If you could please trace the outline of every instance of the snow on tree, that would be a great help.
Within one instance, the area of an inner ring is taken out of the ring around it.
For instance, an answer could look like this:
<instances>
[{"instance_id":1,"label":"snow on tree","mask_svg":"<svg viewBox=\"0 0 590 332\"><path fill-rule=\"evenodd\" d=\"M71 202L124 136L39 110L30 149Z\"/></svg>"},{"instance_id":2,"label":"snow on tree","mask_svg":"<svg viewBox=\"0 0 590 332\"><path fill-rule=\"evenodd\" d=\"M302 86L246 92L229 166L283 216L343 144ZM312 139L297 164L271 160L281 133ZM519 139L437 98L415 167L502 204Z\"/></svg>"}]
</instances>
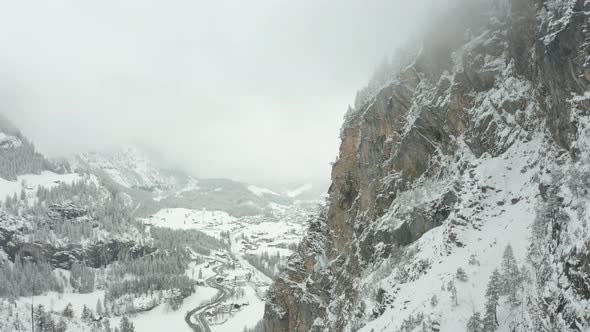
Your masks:
<instances>
[{"instance_id":1,"label":"snow on tree","mask_svg":"<svg viewBox=\"0 0 590 332\"><path fill-rule=\"evenodd\" d=\"M466 331L469 332L482 332L483 321L479 312L474 312L472 316L469 319L466 326Z\"/></svg>"},{"instance_id":2,"label":"snow on tree","mask_svg":"<svg viewBox=\"0 0 590 332\"><path fill-rule=\"evenodd\" d=\"M99 316L103 316L103 314L104 312L102 303L100 299L97 299L96 308L96 314Z\"/></svg>"},{"instance_id":3,"label":"snow on tree","mask_svg":"<svg viewBox=\"0 0 590 332\"><path fill-rule=\"evenodd\" d=\"M475 254L471 254L468 261L469 265L475 266L475 265L479 266L480 264L479 260L478 260L476 255Z\"/></svg>"},{"instance_id":4,"label":"snow on tree","mask_svg":"<svg viewBox=\"0 0 590 332\"><path fill-rule=\"evenodd\" d=\"M454 282L450 280L447 286L447 290L451 293L451 300L453 304L453 306L458 306L458 302L457 289Z\"/></svg>"},{"instance_id":5,"label":"snow on tree","mask_svg":"<svg viewBox=\"0 0 590 332\"><path fill-rule=\"evenodd\" d=\"M110 321L108 318L104 318L101 323L102 323L102 331L107 332L112 332L113 329L112 329Z\"/></svg>"},{"instance_id":6,"label":"snow on tree","mask_svg":"<svg viewBox=\"0 0 590 332\"><path fill-rule=\"evenodd\" d=\"M468 277L464 269L460 267L459 267L456 272L456 277L459 281L463 282L467 282L468 281Z\"/></svg>"},{"instance_id":7,"label":"snow on tree","mask_svg":"<svg viewBox=\"0 0 590 332\"><path fill-rule=\"evenodd\" d=\"M21 331L25 330L25 326L24 325L18 316L17 316L15 320L13 322L13 324L12 324L15 331Z\"/></svg>"},{"instance_id":8,"label":"snow on tree","mask_svg":"<svg viewBox=\"0 0 590 332\"><path fill-rule=\"evenodd\" d=\"M438 304L438 298L435 293L431 298L430 301L430 303L432 307L436 307Z\"/></svg>"},{"instance_id":9,"label":"snow on tree","mask_svg":"<svg viewBox=\"0 0 590 332\"><path fill-rule=\"evenodd\" d=\"M71 303L68 303L62 312L62 315L67 318L72 318L74 317L74 313L73 306Z\"/></svg>"},{"instance_id":10,"label":"snow on tree","mask_svg":"<svg viewBox=\"0 0 590 332\"><path fill-rule=\"evenodd\" d=\"M34 312L35 326L35 331L40 332L55 332L55 323L49 313L45 311L45 307L43 305L39 305Z\"/></svg>"},{"instance_id":11,"label":"snow on tree","mask_svg":"<svg viewBox=\"0 0 590 332\"><path fill-rule=\"evenodd\" d=\"M36 330L40 332L43 331L47 328L46 315L45 309L43 305L38 305L35 310L33 315L35 324Z\"/></svg>"},{"instance_id":12,"label":"snow on tree","mask_svg":"<svg viewBox=\"0 0 590 332\"><path fill-rule=\"evenodd\" d=\"M77 289L79 293L90 293L94 291L95 283L95 274L93 269L81 264L76 262L72 265L71 269L70 282L73 288Z\"/></svg>"},{"instance_id":13,"label":"snow on tree","mask_svg":"<svg viewBox=\"0 0 590 332\"><path fill-rule=\"evenodd\" d=\"M483 322L483 332L490 332L495 331L498 324L497 315L496 311L498 304L500 295L502 288L502 278L498 270L499 269L495 269L492 274L488 283L485 298L486 296L485 312Z\"/></svg>"},{"instance_id":14,"label":"snow on tree","mask_svg":"<svg viewBox=\"0 0 590 332\"><path fill-rule=\"evenodd\" d=\"M127 317L128 316L123 316L123 317L120 322L119 328L120 332L135 332L135 329L133 323L131 323Z\"/></svg>"},{"instance_id":15,"label":"snow on tree","mask_svg":"<svg viewBox=\"0 0 590 332\"><path fill-rule=\"evenodd\" d=\"M84 304L82 312L81 317L82 320L87 321L91 320L93 317L93 315L90 309L85 305Z\"/></svg>"},{"instance_id":16,"label":"snow on tree","mask_svg":"<svg viewBox=\"0 0 590 332\"><path fill-rule=\"evenodd\" d=\"M57 324L56 323L55 331L58 332L66 332L67 330L67 323L64 317L61 317Z\"/></svg>"},{"instance_id":17,"label":"snow on tree","mask_svg":"<svg viewBox=\"0 0 590 332\"><path fill-rule=\"evenodd\" d=\"M508 302L514 305L519 304L518 291L520 287L521 281L521 274L519 270L518 265L514 256L512 248L509 243L504 250L503 258L501 266L502 272L502 290L501 295L508 295Z\"/></svg>"}]
</instances>

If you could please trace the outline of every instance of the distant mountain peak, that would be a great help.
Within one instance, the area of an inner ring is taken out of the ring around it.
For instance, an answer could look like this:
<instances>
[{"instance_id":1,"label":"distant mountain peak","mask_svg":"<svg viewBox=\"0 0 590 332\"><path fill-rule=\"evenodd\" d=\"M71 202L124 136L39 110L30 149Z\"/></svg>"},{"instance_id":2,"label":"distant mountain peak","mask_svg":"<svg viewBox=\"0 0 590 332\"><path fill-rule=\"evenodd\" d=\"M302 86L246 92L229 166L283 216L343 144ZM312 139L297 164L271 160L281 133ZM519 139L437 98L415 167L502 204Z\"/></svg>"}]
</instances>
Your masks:
<instances>
[{"instance_id":1,"label":"distant mountain peak","mask_svg":"<svg viewBox=\"0 0 590 332\"><path fill-rule=\"evenodd\" d=\"M114 181L120 185L127 188L134 188L152 191L156 189L169 189L174 186L175 182L174 178L166 174L149 159L139 148L130 145L126 145L114 150L95 151L78 154L70 158L70 164L74 170L81 170L100 171L105 173Z\"/></svg>"}]
</instances>

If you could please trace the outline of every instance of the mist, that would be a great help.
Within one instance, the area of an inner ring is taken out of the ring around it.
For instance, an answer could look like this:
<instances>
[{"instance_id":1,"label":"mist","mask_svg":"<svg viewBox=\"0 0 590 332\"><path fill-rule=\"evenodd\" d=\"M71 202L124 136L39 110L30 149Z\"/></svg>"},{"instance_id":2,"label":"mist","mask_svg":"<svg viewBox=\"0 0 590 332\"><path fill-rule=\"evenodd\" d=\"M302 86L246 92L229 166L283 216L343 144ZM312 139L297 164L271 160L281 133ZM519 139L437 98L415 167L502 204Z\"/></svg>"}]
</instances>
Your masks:
<instances>
[{"instance_id":1,"label":"mist","mask_svg":"<svg viewBox=\"0 0 590 332\"><path fill-rule=\"evenodd\" d=\"M132 144L151 150L167 166L181 168L200 177L225 177L255 182L320 178L327 179L339 145L338 133L347 105L353 103L355 92L365 84L376 64L419 31L428 19L445 5L443 1L421 0L412 2L397 0L294 1L278 0L230 1L60 1L46 2L4 2L0 17L0 111L11 120L46 154L53 157L94 150L111 149L123 144Z\"/></svg>"}]
</instances>

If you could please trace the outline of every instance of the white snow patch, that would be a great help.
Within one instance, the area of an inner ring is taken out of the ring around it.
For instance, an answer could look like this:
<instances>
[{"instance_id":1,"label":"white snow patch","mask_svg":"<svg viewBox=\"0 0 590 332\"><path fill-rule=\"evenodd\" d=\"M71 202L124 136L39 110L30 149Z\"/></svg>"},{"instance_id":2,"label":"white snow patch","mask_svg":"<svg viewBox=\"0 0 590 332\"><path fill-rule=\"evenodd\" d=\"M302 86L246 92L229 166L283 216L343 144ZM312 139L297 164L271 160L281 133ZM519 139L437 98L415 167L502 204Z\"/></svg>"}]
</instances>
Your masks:
<instances>
[{"instance_id":1,"label":"white snow patch","mask_svg":"<svg viewBox=\"0 0 590 332\"><path fill-rule=\"evenodd\" d=\"M297 188L286 192L286 195L289 197L294 198L301 195L301 194L312 189L312 184L308 183Z\"/></svg>"},{"instance_id":2,"label":"white snow patch","mask_svg":"<svg viewBox=\"0 0 590 332\"><path fill-rule=\"evenodd\" d=\"M257 196L261 197L265 195L265 194L279 196L281 195L269 189L260 187L253 185L249 185L247 188L248 190Z\"/></svg>"}]
</instances>

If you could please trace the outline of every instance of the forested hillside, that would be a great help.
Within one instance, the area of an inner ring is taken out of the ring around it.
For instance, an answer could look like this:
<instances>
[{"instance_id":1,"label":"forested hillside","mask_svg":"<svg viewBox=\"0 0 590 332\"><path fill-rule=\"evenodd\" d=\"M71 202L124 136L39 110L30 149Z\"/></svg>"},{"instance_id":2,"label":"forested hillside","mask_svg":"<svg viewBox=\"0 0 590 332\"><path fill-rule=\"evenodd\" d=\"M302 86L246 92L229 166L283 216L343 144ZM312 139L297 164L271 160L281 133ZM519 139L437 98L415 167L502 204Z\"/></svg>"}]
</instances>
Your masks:
<instances>
[{"instance_id":1,"label":"forested hillside","mask_svg":"<svg viewBox=\"0 0 590 332\"><path fill-rule=\"evenodd\" d=\"M36 151L35 146L14 127L4 116L0 115L0 177L9 180L16 180L18 175L29 174L39 174L41 171L54 169L51 163L42 155Z\"/></svg>"},{"instance_id":2,"label":"forested hillside","mask_svg":"<svg viewBox=\"0 0 590 332\"><path fill-rule=\"evenodd\" d=\"M111 324L96 323L97 317L122 316L149 310L164 303L172 310L177 310L186 298L196 292L196 277L188 277L189 264L204 263L203 255L210 255L213 251L228 250L228 243L195 230L183 231L147 227L133 215L138 205L129 194L118 185L89 172L58 174L52 171L49 163L19 131L7 122L3 122L1 129L0 168L4 181L0 183L0 192L8 194L0 200L0 305L19 303L25 298L44 295L53 292L67 296L100 296L100 304L93 310L86 308L78 319L68 312L56 314L41 306L36 309L37 331L65 331L63 323L99 331L112 331ZM0 330L27 331L31 324L24 324L22 319L31 320L29 316L22 317L18 315L4 317L7 321L0 323ZM63 171L69 171L70 167L63 167ZM10 312L0 310L2 315Z\"/></svg>"}]
</instances>

